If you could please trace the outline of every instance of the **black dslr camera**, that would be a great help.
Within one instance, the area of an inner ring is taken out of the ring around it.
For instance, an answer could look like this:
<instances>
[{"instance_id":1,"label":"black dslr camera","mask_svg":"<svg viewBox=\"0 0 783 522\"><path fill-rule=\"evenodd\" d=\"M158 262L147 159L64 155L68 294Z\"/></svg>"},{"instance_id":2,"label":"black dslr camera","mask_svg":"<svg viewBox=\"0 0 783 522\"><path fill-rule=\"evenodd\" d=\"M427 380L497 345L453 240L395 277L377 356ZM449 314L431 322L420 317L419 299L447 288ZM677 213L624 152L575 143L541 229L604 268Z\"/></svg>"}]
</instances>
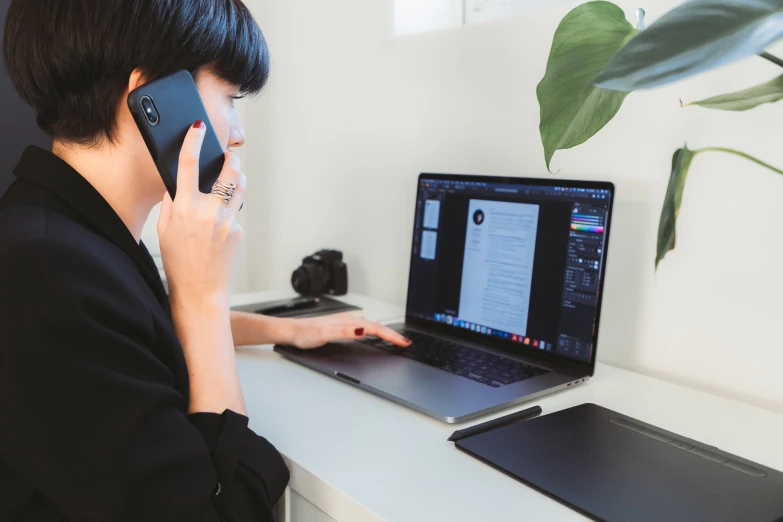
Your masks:
<instances>
[{"instance_id":1,"label":"black dslr camera","mask_svg":"<svg viewBox=\"0 0 783 522\"><path fill-rule=\"evenodd\" d=\"M321 250L303 259L302 265L293 272L291 281L295 292L305 296L317 296L322 294L343 295L347 294L348 284L347 267L343 260L342 252L334 250Z\"/></svg>"}]
</instances>

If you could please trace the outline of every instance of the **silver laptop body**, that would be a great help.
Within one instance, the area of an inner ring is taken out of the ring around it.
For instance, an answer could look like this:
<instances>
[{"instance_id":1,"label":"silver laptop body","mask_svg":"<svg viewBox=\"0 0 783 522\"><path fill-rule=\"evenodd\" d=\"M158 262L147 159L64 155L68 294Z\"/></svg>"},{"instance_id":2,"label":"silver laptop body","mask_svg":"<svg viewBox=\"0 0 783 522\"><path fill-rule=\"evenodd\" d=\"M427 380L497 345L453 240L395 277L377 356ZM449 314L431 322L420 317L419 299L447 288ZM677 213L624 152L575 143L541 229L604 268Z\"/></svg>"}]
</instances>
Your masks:
<instances>
[{"instance_id":1,"label":"silver laptop body","mask_svg":"<svg viewBox=\"0 0 783 522\"><path fill-rule=\"evenodd\" d=\"M586 382L594 373L605 264L615 187L606 182L434 174L420 174L417 186L417 200L405 322L391 327L414 340L413 347L401 350L379 339L337 343L312 351L280 346L275 351L304 366L451 424L464 421Z\"/></svg>"}]
</instances>

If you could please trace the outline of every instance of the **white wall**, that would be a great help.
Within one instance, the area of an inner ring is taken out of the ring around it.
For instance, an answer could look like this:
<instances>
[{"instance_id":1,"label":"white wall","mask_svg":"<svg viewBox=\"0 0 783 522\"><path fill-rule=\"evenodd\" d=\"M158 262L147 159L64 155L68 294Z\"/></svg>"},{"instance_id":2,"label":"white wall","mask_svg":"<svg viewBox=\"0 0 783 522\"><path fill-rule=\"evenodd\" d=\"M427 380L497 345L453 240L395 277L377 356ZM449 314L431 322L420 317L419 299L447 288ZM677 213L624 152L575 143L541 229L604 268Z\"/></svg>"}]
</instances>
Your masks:
<instances>
[{"instance_id":1,"label":"white wall","mask_svg":"<svg viewBox=\"0 0 783 522\"><path fill-rule=\"evenodd\" d=\"M464 20L464 0L394 0L394 36L401 36L456 27L462 25Z\"/></svg>"},{"instance_id":2,"label":"white wall","mask_svg":"<svg viewBox=\"0 0 783 522\"><path fill-rule=\"evenodd\" d=\"M243 105L249 143L245 164L251 183L247 212L248 286L258 289L287 286L290 273L304 255L326 245L347 252L352 290L401 304L405 299L416 177L421 171L547 176L538 132L539 112L534 90L544 71L553 32L572 4L504 20L403 38L393 38L394 0L248 0L270 43L273 60L272 82L263 96ZM783 341L776 329L783 316L783 275L778 267L783 256L783 178L730 156L701 156L694 164L680 221L677 249L654 275L653 264L658 215L674 150L687 140L693 146L720 145L736 147L783 166L780 144L782 104L739 114L679 108L678 97L690 100L764 81L781 71L759 58L658 91L632 94L616 119L587 145L556 154L553 165L558 177L609 179L619 186L610 252L599 351L602 360L783 411ZM644 4L651 21L677 3L671 0L650 0ZM620 3L630 18L639 5L625 0Z\"/></svg>"}]
</instances>

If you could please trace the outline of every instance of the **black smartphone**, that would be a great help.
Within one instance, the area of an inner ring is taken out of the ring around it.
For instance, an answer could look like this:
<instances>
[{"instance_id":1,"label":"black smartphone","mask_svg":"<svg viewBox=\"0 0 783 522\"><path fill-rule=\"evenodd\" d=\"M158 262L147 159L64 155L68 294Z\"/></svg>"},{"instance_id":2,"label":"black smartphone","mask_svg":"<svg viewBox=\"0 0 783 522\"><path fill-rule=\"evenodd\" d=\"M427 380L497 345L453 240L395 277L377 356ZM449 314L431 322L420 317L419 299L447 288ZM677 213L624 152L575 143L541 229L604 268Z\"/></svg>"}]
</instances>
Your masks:
<instances>
[{"instance_id":1,"label":"black smartphone","mask_svg":"<svg viewBox=\"0 0 783 522\"><path fill-rule=\"evenodd\" d=\"M211 124L193 78L188 70L181 70L171 75L154 80L130 92L128 96L128 106L170 195L173 200L176 193L177 175L180 153L187 132L197 119L203 121L207 128L200 156L199 175L199 187L202 193L209 193L220 174L224 163L224 151Z\"/></svg>"}]
</instances>

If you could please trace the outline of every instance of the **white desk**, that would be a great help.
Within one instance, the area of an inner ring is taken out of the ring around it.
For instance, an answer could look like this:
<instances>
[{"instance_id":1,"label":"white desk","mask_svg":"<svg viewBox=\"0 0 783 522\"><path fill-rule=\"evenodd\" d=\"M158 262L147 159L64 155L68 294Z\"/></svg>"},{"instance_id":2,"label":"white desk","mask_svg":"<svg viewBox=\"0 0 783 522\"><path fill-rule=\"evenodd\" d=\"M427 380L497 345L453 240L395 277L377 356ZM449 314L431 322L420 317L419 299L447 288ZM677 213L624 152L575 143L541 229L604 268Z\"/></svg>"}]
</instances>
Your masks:
<instances>
[{"instance_id":1,"label":"white desk","mask_svg":"<svg viewBox=\"0 0 783 522\"><path fill-rule=\"evenodd\" d=\"M268 438L286 457L292 472L286 518L292 522L315 521L363 522L385 520L391 522L443 521L456 522L523 520L585 520L580 515L457 450L446 438L456 429L507 414L513 409L463 424L450 426L282 359L268 347L240 348L238 364L251 424L258 433ZM739 403L599 363L593 381L532 402L541 406L546 414L589 401L779 470L783 470L783 414ZM366 318L381 321L399 319L404 310L367 298L351 295L345 300L363 307ZM236 296L234 305L288 297L286 291Z\"/></svg>"}]
</instances>

